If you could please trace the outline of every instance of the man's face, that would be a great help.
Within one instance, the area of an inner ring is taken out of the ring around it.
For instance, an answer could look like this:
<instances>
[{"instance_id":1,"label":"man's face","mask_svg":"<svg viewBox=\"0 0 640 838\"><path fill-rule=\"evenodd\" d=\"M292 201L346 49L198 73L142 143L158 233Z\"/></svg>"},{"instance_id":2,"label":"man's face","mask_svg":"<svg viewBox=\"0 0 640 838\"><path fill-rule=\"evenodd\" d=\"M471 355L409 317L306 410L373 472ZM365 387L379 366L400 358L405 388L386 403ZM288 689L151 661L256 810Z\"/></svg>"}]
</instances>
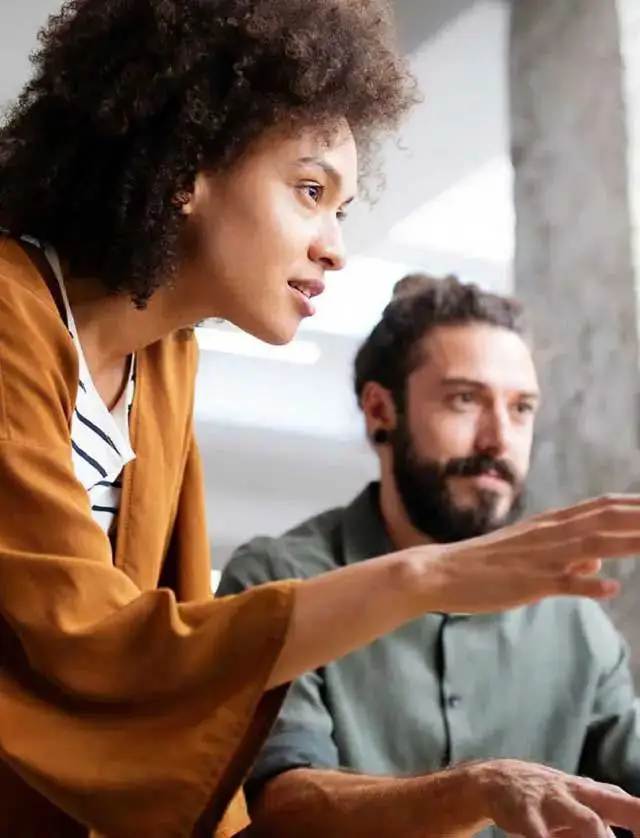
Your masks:
<instances>
[{"instance_id":1,"label":"man's face","mask_svg":"<svg viewBox=\"0 0 640 838\"><path fill-rule=\"evenodd\" d=\"M422 361L407 380L405 409L392 435L393 467L397 487L409 517L415 527L437 541L450 542L477 536L508 523L520 512L525 478L529 468L535 416L539 400L537 376L529 349L520 337L509 330L484 324L436 327L422 342Z\"/></svg>"}]
</instances>

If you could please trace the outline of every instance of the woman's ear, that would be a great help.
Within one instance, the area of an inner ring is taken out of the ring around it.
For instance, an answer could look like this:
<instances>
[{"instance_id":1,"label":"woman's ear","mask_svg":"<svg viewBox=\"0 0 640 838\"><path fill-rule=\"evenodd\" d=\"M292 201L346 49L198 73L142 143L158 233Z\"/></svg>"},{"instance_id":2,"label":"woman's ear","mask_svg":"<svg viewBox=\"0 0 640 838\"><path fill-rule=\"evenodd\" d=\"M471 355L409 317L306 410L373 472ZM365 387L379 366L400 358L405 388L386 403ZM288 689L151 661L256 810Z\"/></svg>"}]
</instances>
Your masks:
<instances>
[{"instance_id":1,"label":"woman's ear","mask_svg":"<svg viewBox=\"0 0 640 838\"><path fill-rule=\"evenodd\" d=\"M180 190L173 196L172 202L174 206L179 207L184 215L190 215L193 210L193 194L185 190Z\"/></svg>"}]
</instances>

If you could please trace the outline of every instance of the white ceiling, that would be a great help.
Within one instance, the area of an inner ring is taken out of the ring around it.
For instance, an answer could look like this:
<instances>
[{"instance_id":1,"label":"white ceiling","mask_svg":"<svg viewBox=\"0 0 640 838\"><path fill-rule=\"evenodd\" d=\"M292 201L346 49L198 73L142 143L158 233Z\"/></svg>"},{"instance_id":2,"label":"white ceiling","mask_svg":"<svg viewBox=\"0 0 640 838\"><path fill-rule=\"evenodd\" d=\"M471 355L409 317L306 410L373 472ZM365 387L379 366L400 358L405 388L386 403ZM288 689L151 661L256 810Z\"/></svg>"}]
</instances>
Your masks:
<instances>
[{"instance_id":1,"label":"white ceiling","mask_svg":"<svg viewBox=\"0 0 640 838\"><path fill-rule=\"evenodd\" d=\"M507 8L501 0L396 0L400 36L426 98L403 127L401 138L386 143L383 154L386 187L373 207L355 207L344 231L353 256L346 270L330 278L328 290L318 303L318 315L301 329L302 357L318 356L316 363L301 363L203 350L197 393L197 428L205 462L209 518L215 566L223 564L233 546L257 533L276 533L317 510L346 501L375 470L350 388L351 362L358 343L373 326L388 299L393 283L409 269L423 269L437 273L452 272L498 290L510 289L513 225L508 140L506 77ZM60 4L52 0L0 0L0 103L14 96L28 74L27 53L34 47L37 28Z\"/></svg>"}]
</instances>

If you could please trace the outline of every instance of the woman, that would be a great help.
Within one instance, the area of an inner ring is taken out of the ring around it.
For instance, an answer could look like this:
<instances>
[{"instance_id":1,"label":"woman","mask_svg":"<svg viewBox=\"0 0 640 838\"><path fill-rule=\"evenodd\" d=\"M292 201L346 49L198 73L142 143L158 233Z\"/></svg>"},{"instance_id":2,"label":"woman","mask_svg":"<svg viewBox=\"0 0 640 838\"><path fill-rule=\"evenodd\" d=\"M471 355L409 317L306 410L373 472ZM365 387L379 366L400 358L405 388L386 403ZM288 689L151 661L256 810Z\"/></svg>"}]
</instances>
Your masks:
<instances>
[{"instance_id":1,"label":"woman","mask_svg":"<svg viewBox=\"0 0 640 838\"><path fill-rule=\"evenodd\" d=\"M322 290L324 271L340 269L344 260L340 221L357 188L356 147L368 152L378 131L392 127L414 98L410 78L389 44L385 11L374 0L70 0L41 35L35 73L0 133L0 223L7 232L0 241L0 492L3 504L0 543L0 834L15 836L140 836L235 835L248 823L239 787L292 678L429 610L494 610L562 591L598 597L611 595L615 586L593 576L599 565L592 555L617 555L639 547L637 499L611 499L539 519L465 545L418 547L301 584L280 583L221 600L211 599L202 478L191 425L196 346L188 327L206 317L221 316L267 342L288 342Z\"/></svg>"}]
</instances>

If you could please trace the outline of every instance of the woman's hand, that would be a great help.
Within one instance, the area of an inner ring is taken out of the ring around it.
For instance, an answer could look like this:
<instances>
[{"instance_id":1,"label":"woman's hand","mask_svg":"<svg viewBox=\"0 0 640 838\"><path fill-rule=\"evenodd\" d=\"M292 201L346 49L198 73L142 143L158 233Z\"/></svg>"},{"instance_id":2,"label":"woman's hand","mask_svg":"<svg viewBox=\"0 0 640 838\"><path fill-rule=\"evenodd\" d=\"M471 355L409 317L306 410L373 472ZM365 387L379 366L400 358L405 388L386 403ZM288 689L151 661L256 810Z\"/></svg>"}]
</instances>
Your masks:
<instances>
[{"instance_id":1,"label":"woman's hand","mask_svg":"<svg viewBox=\"0 0 640 838\"><path fill-rule=\"evenodd\" d=\"M452 544L432 544L411 548L335 570L299 583L287 639L266 688L274 687L369 643L426 612L493 612L522 605L553 595L581 595L599 599L615 595L619 583L597 577L602 559L640 553L640 496L609 496L538 516L478 538Z\"/></svg>"},{"instance_id":2,"label":"woman's hand","mask_svg":"<svg viewBox=\"0 0 640 838\"><path fill-rule=\"evenodd\" d=\"M619 588L618 582L598 577L602 559L617 558L640 552L640 495L610 495L543 514L474 539L450 544L411 548L406 552L414 589L424 598L425 610L448 612L490 612L518 606L551 595L581 595L598 599L614 596Z\"/></svg>"}]
</instances>

